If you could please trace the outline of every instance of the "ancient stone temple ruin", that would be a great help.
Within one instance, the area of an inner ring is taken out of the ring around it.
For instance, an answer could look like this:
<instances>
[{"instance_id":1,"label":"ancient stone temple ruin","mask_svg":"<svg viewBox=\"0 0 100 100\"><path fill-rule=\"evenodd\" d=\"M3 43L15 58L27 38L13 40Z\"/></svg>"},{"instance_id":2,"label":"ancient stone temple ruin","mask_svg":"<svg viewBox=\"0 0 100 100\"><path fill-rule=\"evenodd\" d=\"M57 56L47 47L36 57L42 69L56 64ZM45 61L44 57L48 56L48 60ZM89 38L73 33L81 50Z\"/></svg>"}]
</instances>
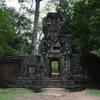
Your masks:
<instances>
[{"instance_id":1,"label":"ancient stone temple ruin","mask_svg":"<svg viewBox=\"0 0 100 100\"><path fill-rule=\"evenodd\" d=\"M53 61L58 61L58 71L59 79L60 77L62 84L61 83L62 88L63 86L67 88L75 88L83 86L85 79L85 72L84 68L81 64L81 59L79 54L72 54L71 46L71 42L69 34L65 34L63 29L64 27L64 21L63 16L62 16L58 13L49 13L45 19L44 18L43 27L44 37L40 46L41 46L41 54L43 55L44 59L45 66L44 67L46 72L47 77L52 77L53 75L52 71L52 67L51 65Z\"/></svg>"},{"instance_id":2,"label":"ancient stone temple ruin","mask_svg":"<svg viewBox=\"0 0 100 100\"><path fill-rule=\"evenodd\" d=\"M47 17L44 18L43 23L43 30L44 36L41 42L40 47L40 53L39 55L35 55L32 57L28 56L14 57L0 58L0 63L2 66L0 70L0 76L1 86L4 85L10 87L27 87L36 88L36 87L40 88L53 86L56 87L56 86L66 88L73 89L78 88L82 88L85 86L86 80L86 75L85 71L84 66L81 62L82 58L81 60L80 54L73 54L71 48L71 41L69 35L64 33L64 29L63 31L64 25L64 21L63 16L58 13L48 13ZM57 62L58 63L57 72L55 73L53 72L52 65L53 62ZM5 68L6 69L9 69L7 73L7 70L6 70L6 74L2 72L5 72ZM6 82L6 84L3 83ZM54 84L53 82L54 79ZM5 64L6 62L6 66Z\"/></svg>"}]
</instances>

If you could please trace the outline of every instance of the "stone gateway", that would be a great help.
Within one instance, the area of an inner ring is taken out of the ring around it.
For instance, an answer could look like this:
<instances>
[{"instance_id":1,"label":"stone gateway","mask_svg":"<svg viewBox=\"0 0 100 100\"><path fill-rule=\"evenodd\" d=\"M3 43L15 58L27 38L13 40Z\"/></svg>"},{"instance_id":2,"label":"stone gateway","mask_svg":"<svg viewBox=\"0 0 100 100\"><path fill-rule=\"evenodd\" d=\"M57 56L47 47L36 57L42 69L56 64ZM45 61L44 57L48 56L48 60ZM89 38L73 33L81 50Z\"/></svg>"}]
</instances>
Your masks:
<instances>
[{"instance_id":1,"label":"stone gateway","mask_svg":"<svg viewBox=\"0 0 100 100\"><path fill-rule=\"evenodd\" d=\"M3 87L23 87L34 88L53 87L61 87L71 89L81 89L87 86L87 75L85 71L84 64L81 63L82 59L80 55L81 54L73 54L71 48L71 42L69 34L65 34L64 31L64 21L63 16L58 13L48 13L47 17L44 18L43 23L43 30L44 36L42 40L39 48L40 52L38 55L34 55L33 57L28 56L14 57L1 57L0 60L0 86ZM57 62L58 65L57 70L56 72L53 72L52 63L55 63L53 62Z\"/></svg>"}]
</instances>

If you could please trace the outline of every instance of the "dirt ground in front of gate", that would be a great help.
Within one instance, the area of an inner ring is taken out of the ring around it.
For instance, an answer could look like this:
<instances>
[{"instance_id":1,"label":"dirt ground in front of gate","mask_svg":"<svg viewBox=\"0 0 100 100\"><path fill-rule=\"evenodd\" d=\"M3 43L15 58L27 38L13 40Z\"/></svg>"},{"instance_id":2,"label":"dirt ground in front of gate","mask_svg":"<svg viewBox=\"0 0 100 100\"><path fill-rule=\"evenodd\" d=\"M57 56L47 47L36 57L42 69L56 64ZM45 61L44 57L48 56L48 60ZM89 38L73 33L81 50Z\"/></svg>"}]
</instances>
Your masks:
<instances>
[{"instance_id":1,"label":"dirt ground in front of gate","mask_svg":"<svg viewBox=\"0 0 100 100\"><path fill-rule=\"evenodd\" d=\"M15 100L100 100L100 96L97 96L90 94L85 90L77 92L70 92L63 90L65 89L59 88L45 88L42 92L38 93L29 94L25 94L21 96L16 97Z\"/></svg>"}]
</instances>

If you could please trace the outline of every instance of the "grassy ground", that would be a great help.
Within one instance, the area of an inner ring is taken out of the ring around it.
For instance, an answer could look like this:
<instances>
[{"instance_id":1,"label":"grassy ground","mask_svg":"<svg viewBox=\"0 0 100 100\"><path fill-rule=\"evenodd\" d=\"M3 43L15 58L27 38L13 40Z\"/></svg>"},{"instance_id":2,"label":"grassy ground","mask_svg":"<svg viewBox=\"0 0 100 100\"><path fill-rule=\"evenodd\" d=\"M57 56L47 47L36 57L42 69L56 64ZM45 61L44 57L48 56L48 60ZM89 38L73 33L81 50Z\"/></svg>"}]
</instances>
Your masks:
<instances>
[{"instance_id":1,"label":"grassy ground","mask_svg":"<svg viewBox=\"0 0 100 100\"><path fill-rule=\"evenodd\" d=\"M15 97L20 96L24 94L30 94L35 93L31 90L22 88L8 88L6 89L0 89L0 100L14 100L14 98L17 98ZM100 90L92 89L88 89L88 91L87 89L88 93L98 96L100 96Z\"/></svg>"},{"instance_id":2,"label":"grassy ground","mask_svg":"<svg viewBox=\"0 0 100 100\"><path fill-rule=\"evenodd\" d=\"M26 93L33 93L33 91L31 90L26 89L22 88L9 88L5 89L0 89L0 100L14 100L15 97L22 95Z\"/></svg>"},{"instance_id":3,"label":"grassy ground","mask_svg":"<svg viewBox=\"0 0 100 100\"><path fill-rule=\"evenodd\" d=\"M100 90L94 89L88 89L88 91L87 89L88 93L98 96L100 96Z\"/></svg>"}]
</instances>

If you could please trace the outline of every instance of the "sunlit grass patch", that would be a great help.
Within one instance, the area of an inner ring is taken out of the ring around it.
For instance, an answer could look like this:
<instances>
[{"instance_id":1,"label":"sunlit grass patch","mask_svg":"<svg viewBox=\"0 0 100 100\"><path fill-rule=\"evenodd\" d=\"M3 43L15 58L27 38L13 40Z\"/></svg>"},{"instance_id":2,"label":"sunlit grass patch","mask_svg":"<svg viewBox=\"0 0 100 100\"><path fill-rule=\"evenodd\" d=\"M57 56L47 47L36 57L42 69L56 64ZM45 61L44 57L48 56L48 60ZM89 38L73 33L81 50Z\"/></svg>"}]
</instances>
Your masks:
<instances>
[{"instance_id":1,"label":"sunlit grass patch","mask_svg":"<svg viewBox=\"0 0 100 100\"><path fill-rule=\"evenodd\" d=\"M12 100L18 96L20 96L24 94L33 93L35 93L33 91L28 89L22 88L9 88L5 89L0 89L0 100Z\"/></svg>"},{"instance_id":2,"label":"sunlit grass patch","mask_svg":"<svg viewBox=\"0 0 100 100\"><path fill-rule=\"evenodd\" d=\"M88 89L88 91L87 89L88 93L98 96L100 96L100 90L94 89Z\"/></svg>"},{"instance_id":3,"label":"sunlit grass patch","mask_svg":"<svg viewBox=\"0 0 100 100\"><path fill-rule=\"evenodd\" d=\"M12 100L18 96L22 95L20 94L12 94L8 93L10 94L0 94L0 100Z\"/></svg>"}]
</instances>

